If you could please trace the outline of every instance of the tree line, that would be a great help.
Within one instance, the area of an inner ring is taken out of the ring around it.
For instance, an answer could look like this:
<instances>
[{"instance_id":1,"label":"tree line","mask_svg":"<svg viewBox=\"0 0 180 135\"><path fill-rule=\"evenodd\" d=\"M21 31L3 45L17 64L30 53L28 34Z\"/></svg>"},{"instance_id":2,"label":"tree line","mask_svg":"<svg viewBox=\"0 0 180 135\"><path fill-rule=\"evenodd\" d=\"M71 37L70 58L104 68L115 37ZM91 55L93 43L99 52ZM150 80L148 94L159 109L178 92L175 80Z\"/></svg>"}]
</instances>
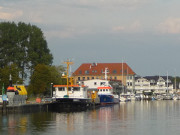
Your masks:
<instances>
[{"instance_id":1,"label":"tree line","mask_svg":"<svg viewBox=\"0 0 180 135\"><path fill-rule=\"evenodd\" d=\"M52 66L53 60L53 56L50 51L48 47L47 42L41 29L34 25L28 24L21 22L16 23L14 22L1 22L0 25L0 86L2 86L3 82L6 88L9 84L9 77L11 73L13 84L22 84L29 79L28 94L47 94L51 86L50 85L51 83L58 84L64 84L65 80L61 78L61 73L65 70L63 66Z\"/></svg>"}]
</instances>

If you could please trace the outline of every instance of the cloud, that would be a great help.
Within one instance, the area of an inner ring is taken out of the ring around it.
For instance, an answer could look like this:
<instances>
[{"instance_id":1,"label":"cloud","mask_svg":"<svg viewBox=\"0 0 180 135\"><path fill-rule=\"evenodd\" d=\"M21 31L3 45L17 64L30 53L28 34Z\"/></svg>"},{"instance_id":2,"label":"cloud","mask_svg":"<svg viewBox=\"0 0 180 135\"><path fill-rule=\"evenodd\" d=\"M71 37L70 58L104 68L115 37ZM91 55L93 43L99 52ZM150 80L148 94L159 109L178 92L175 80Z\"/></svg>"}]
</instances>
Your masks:
<instances>
[{"instance_id":1,"label":"cloud","mask_svg":"<svg viewBox=\"0 0 180 135\"><path fill-rule=\"evenodd\" d=\"M79 7L93 7L104 8L125 7L136 7L144 3L149 2L146 0L73 0L69 1L66 1L66 4L73 5L78 7L79 4Z\"/></svg>"},{"instance_id":2,"label":"cloud","mask_svg":"<svg viewBox=\"0 0 180 135\"><path fill-rule=\"evenodd\" d=\"M141 25L140 21L134 21L134 22L128 25L122 26L116 26L112 28L112 31L115 32L130 32L128 33L141 32L142 30L142 23Z\"/></svg>"},{"instance_id":3,"label":"cloud","mask_svg":"<svg viewBox=\"0 0 180 135\"><path fill-rule=\"evenodd\" d=\"M165 33L170 34L179 34L180 32L180 18L174 18L172 17L167 19L163 22L162 22L158 25L157 30L161 33L167 34Z\"/></svg>"},{"instance_id":4,"label":"cloud","mask_svg":"<svg viewBox=\"0 0 180 135\"><path fill-rule=\"evenodd\" d=\"M0 19L5 20L14 20L12 19L17 18L23 15L23 12L20 10L15 10L8 8L0 7Z\"/></svg>"},{"instance_id":5,"label":"cloud","mask_svg":"<svg viewBox=\"0 0 180 135\"><path fill-rule=\"evenodd\" d=\"M89 30L85 29L79 29L71 27L67 27L69 28L65 27L67 28L61 29L51 30L45 31L45 36L48 38L64 38L62 39L67 38L73 38L77 36L82 35L89 33L91 33Z\"/></svg>"},{"instance_id":6,"label":"cloud","mask_svg":"<svg viewBox=\"0 0 180 135\"><path fill-rule=\"evenodd\" d=\"M117 27L113 27L112 30L115 31L122 31L126 28L122 26L115 26Z\"/></svg>"}]
</instances>

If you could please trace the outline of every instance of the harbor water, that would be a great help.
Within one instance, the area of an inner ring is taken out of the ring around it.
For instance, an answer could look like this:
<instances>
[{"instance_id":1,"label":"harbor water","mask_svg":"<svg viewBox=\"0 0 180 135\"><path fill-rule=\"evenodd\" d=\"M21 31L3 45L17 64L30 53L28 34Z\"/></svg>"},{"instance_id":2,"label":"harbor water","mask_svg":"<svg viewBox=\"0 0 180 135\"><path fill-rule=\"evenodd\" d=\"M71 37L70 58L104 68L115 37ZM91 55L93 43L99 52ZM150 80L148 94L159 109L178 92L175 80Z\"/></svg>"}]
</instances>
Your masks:
<instances>
[{"instance_id":1,"label":"harbor water","mask_svg":"<svg viewBox=\"0 0 180 135\"><path fill-rule=\"evenodd\" d=\"M99 108L93 110L89 110L80 112L72 112L68 113L62 112L61 113L55 112L46 112L28 113L24 113L0 115L0 135L180 135L180 100L175 101L171 100L163 100L161 101L139 101L122 103L110 106L103 106Z\"/></svg>"}]
</instances>

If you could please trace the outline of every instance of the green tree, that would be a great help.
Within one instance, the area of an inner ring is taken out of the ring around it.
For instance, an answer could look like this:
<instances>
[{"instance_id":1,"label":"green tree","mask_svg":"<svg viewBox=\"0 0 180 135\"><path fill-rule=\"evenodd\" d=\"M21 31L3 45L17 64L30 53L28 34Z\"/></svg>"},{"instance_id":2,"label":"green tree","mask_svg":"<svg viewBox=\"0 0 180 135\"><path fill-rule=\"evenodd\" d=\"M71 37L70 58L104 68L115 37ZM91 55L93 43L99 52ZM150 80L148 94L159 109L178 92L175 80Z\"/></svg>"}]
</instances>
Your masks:
<instances>
[{"instance_id":1,"label":"green tree","mask_svg":"<svg viewBox=\"0 0 180 135\"><path fill-rule=\"evenodd\" d=\"M18 66L15 64L13 64L9 66L5 66L4 68L0 68L0 79L1 77L0 84L1 89L4 82L5 90L9 85L9 80L11 74L12 77L12 81L13 79L12 83L14 84L18 83L16 84L22 84L23 80L20 78L19 77L19 73L18 75L19 70Z\"/></svg>"},{"instance_id":2,"label":"green tree","mask_svg":"<svg viewBox=\"0 0 180 135\"><path fill-rule=\"evenodd\" d=\"M50 65L52 64L53 57L48 48L45 38L41 29L34 25L27 24L20 22L17 25L13 22L4 22L0 23L0 67L3 68L6 66L11 64L12 63L16 63L20 70L19 73L22 79L26 79L28 74L30 74L33 72L34 68L37 64L41 64Z\"/></svg>"},{"instance_id":3,"label":"green tree","mask_svg":"<svg viewBox=\"0 0 180 135\"><path fill-rule=\"evenodd\" d=\"M38 64L35 68L35 69L30 79L31 80L28 88L28 94L31 95L31 94L36 95L50 95L51 83L56 84L64 84L65 82L65 80L61 78L62 73L64 70L62 66L57 67L55 66L50 66L43 64Z\"/></svg>"}]
</instances>

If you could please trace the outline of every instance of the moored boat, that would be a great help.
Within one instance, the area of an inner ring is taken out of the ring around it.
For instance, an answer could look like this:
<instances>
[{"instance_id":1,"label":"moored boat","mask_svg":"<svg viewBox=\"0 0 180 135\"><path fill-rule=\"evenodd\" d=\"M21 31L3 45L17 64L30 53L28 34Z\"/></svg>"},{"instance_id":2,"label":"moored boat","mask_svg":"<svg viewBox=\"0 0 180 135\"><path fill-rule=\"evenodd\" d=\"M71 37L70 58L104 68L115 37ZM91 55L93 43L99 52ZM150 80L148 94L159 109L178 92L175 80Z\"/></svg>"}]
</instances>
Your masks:
<instances>
[{"instance_id":1,"label":"moored boat","mask_svg":"<svg viewBox=\"0 0 180 135\"><path fill-rule=\"evenodd\" d=\"M115 94L113 94L113 88L109 86L103 86L105 87L100 87L96 88L98 89L98 95L100 99L100 103L103 104L112 104L119 103L119 96Z\"/></svg>"},{"instance_id":2,"label":"moored boat","mask_svg":"<svg viewBox=\"0 0 180 135\"><path fill-rule=\"evenodd\" d=\"M55 90L53 93L53 100L54 98L57 102L61 101L66 102L64 101L73 102L80 102L78 101L85 102L91 102L92 99L90 94L88 94L87 87L83 85L69 85L67 88L67 85L54 85L53 88L54 86Z\"/></svg>"},{"instance_id":3,"label":"moored boat","mask_svg":"<svg viewBox=\"0 0 180 135\"><path fill-rule=\"evenodd\" d=\"M129 94L127 93L121 93L119 98L120 102L124 102L131 101L131 98Z\"/></svg>"}]
</instances>

